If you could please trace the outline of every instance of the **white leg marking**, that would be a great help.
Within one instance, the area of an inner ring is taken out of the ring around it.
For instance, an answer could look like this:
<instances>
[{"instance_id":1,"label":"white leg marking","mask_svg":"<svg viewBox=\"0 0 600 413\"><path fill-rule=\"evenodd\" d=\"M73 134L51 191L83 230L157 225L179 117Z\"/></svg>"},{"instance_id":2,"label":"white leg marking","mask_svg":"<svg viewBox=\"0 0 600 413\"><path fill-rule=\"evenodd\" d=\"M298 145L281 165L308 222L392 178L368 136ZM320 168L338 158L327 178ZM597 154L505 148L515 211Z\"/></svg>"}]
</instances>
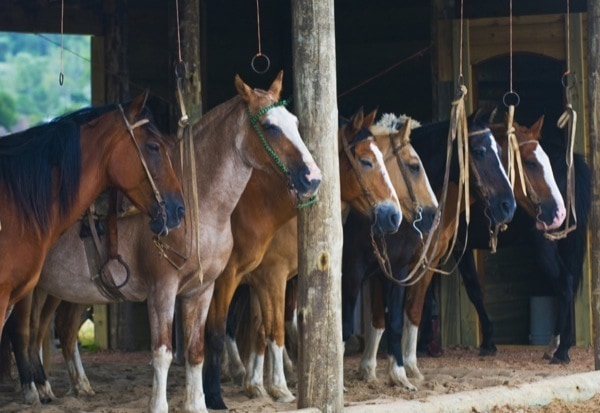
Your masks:
<instances>
[{"instance_id":1,"label":"white leg marking","mask_svg":"<svg viewBox=\"0 0 600 413\"><path fill-rule=\"evenodd\" d=\"M172 352L163 345L153 352L152 364L154 371L152 394L149 406L149 410L153 413L168 413L168 405L166 395L167 381L168 371L173 358Z\"/></svg>"},{"instance_id":2,"label":"white leg marking","mask_svg":"<svg viewBox=\"0 0 600 413\"><path fill-rule=\"evenodd\" d=\"M239 350L236 341L229 336L227 334L225 340L226 352L228 357L229 363L229 374L232 380L238 385L242 384L245 373L246 373L245 368L239 354Z\"/></svg>"},{"instance_id":3,"label":"white leg marking","mask_svg":"<svg viewBox=\"0 0 600 413\"><path fill-rule=\"evenodd\" d=\"M368 333L367 331L367 340L359 368L359 372L361 379L369 382L376 380L377 354L381 338L384 332L384 329L375 329L371 323Z\"/></svg>"},{"instance_id":4,"label":"white leg marking","mask_svg":"<svg viewBox=\"0 0 600 413\"><path fill-rule=\"evenodd\" d=\"M203 362L196 365L191 365L186 362L186 392L184 406L184 412L189 413L201 413L208 412L205 402L205 396L203 392L202 372Z\"/></svg>"},{"instance_id":5,"label":"white leg marking","mask_svg":"<svg viewBox=\"0 0 600 413\"><path fill-rule=\"evenodd\" d=\"M71 387L69 391L70 394L81 395L83 394L88 395L93 395L95 394L89 382L82 364L78 346L76 344L73 356L71 360L66 361L67 368L71 383Z\"/></svg>"},{"instance_id":6,"label":"white leg marking","mask_svg":"<svg viewBox=\"0 0 600 413\"><path fill-rule=\"evenodd\" d=\"M263 381L264 365L264 355L259 355L253 351L250 355L248 364L246 370L246 374L244 380L243 389L246 395L251 398L267 396L267 393L264 387Z\"/></svg>"},{"instance_id":7,"label":"white leg marking","mask_svg":"<svg viewBox=\"0 0 600 413\"><path fill-rule=\"evenodd\" d=\"M284 371L283 356L283 347L278 346L273 340L267 340L269 359L270 357L270 371L271 375L268 381L267 391L275 401L287 403L295 401L295 397L288 389Z\"/></svg>"},{"instance_id":8,"label":"white leg marking","mask_svg":"<svg viewBox=\"0 0 600 413\"><path fill-rule=\"evenodd\" d=\"M417 359L416 352L418 333L418 326L411 323L405 312L404 327L403 326L402 344L403 358L405 368L409 376L418 380L423 380L424 378L417 366Z\"/></svg>"},{"instance_id":9,"label":"white leg marking","mask_svg":"<svg viewBox=\"0 0 600 413\"><path fill-rule=\"evenodd\" d=\"M410 383L407 377L406 372L404 366L398 366L395 359L392 355L388 355L388 376L391 384L395 385L399 385L404 387L410 391L416 391L417 389L414 385Z\"/></svg>"},{"instance_id":10,"label":"white leg marking","mask_svg":"<svg viewBox=\"0 0 600 413\"><path fill-rule=\"evenodd\" d=\"M553 336L546 349L543 356L544 359L552 359L553 356L557 349L560 344L560 335L555 335L557 336Z\"/></svg>"}]
</instances>

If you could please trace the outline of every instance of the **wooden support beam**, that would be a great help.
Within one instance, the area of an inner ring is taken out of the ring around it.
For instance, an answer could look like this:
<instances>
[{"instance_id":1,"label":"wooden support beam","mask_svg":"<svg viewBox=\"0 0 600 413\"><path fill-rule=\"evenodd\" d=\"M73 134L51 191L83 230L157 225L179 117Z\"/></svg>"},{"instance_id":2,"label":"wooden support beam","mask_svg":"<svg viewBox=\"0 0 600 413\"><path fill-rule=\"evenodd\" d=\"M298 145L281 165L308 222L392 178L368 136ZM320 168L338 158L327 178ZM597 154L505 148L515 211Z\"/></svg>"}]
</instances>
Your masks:
<instances>
[{"instance_id":1,"label":"wooden support beam","mask_svg":"<svg viewBox=\"0 0 600 413\"><path fill-rule=\"evenodd\" d=\"M600 371L600 231L598 231L600 224L600 176L600 65L600 0L587 0L588 13L587 24L588 28L587 43L588 59L587 63L588 73L588 103L590 142L590 152L592 171L592 194L591 217L591 251L590 256L592 296L592 331L595 369Z\"/></svg>"},{"instance_id":2,"label":"wooden support beam","mask_svg":"<svg viewBox=\"0 0 600 413\"><path fill-rule=\"evenodd\" d=\"M294 104L299 120L301 133L322 172L323 178L319 192L319 201L310 207L300 210L298 215L299 257L298 327L300 338L298 365L298 408L315 407L325 412L338 412L343 410L343 350L341 332L341 274L342 234L337 133L338 127L334 14L334 0L297 0L292 2L292 40L294 79Z\"/></svg>"}]
</instances>

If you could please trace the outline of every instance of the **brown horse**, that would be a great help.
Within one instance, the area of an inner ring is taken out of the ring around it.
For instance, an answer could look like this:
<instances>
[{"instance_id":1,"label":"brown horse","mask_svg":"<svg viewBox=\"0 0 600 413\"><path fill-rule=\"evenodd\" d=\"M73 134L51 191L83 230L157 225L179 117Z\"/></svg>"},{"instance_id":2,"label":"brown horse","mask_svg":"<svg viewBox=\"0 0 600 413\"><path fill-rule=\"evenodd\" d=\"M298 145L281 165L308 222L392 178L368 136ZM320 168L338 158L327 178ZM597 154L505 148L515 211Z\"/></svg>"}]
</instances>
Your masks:
<instances>
[{"instance_id":1,"label":"brown horse","mask_svg":"<svg viewBox=\"0 0 600 413\"><path fill-rule=\"evenodd\" d=\"M285 229L279 229L286 221L290 221L284 228L290 232L293 242L286 247L294 251L292 255L296 261L296 220L289 220L297 214L288 201L281 197L272 197L260 203L256 202L257 194L272 186L271 180L261 174L254 173L252 178L232 216L232 222L235 242L233 252L223 273L216 281L214 294L207 322L207 341L211 350L205 370L205 390L208 406L212 408L225 408L220 389L220 375L221 357L224 347L225 333L228 310L235 290L242 281L253 282L255 276L248 280L249 273L259 265L276 231L279 235ZM360 213L374 220L373 225L381 232L395 231L401 220L400 208L397 197L384 166L380 151L376 147L369 129L375 117L375 111L365 118L361 109L348 121L342 119L338 133L338 147L349 145L351 160L346 151L341 150L339 155L341 198ZM275 381L268 390L273 397L281 401L292 401L294 398L284 382ZM268 280L256 278L258 283L267 283L264 288L275 289L283 294L284 285L280 287ZM280 350L283 343L282 338L276 341ZM258 392L266 393L261 384Z\"/></svg>"},{"instance_id":2,"label":"brown horse","mask_svg":"<svg viewBox=\"0 0 600 413\"><path fill-rule=\"evenodd\" d=\"M541 118L530 130L515 123L516 134L525 178L527 183L528 195L524 195L520 178L515 181L515 197L519 205L529 209L534 216L539 216L543 221L545 227L552 228L560 225L565 215L565 210L563 202L553 177L548 158L538 143L542 122ZM370 380L375 379L376 354L382 334L387 323L385 318L402 318L404 314L391 312L385 314L381 306L373 305L372 329L368 335L367 343L361 362L361 371L365 379ZM474 240L474 235L479 235L480 244L488 246L489 242L489 231L481 231L489 223L478 221L476 217L478 201L473 206L470 228L474 231L469 237L469 243ZM502 162L506 165L508 160L507 156L509 149L505 125L490 125L490 129L494 134L502 150ZM408 380L404 371L400 368L394 368L398 364L393 357L390 361L390 381L412 390L416 388ZM398 347L403 333L392 327L389 335L397 342L388 344L394 348ZM414 339L410 325L405 325L406 337ZM374 291L379 291L380 286L374 286ZM391 374L398 370L400 374ZM456 258L460 258L461 250ZM403 326L400 319L399 326ZM483 218L483 209L480 214ZM373 299L374 304L379 303ZM468 253L463 258L462 264ZM398 308L403 307L399 303Z\"/></svg>"},{"instance_id":3,"label":"brown horse","mask_svg":"<svg viewBox=\"0 0 600 413\"><path fill-rule=\"evenodd\" d=\"M50 248L71 225L78 220L85 210L104 189L112 185L123 191L136 206L151 217L150 228L155 234L166 235L170 229L179 226L185 210L180 184L172 167L166 142L151 121L151 116L145 106L147 95L142 94L126 106L114 105L98 108L83 109L56 119L51 122L0 139L0 218L2 225L0 232L0 328L4 326L11 307L15 306L13 318L17 327L27 335L29 294L38 281L44 260ZM32 401L34 390L26 352L16 359L27 401ZM144 215L143 224L146 231L148 226Z\"/></svg>"},{"instance_id":4,"label":"brown horse","mask_svg":"<svg viewBox=\"0 0 600 413\"><path fill-rule=\"evenodd\" d=\"M320 171L301 139L297 127L297 119L279 102L282 80L281 72L268 90L252 89L236 76L235 85L239 95L207 112L193 127L193 151L196 167L198 201L197 220L186 219L183 230L173 232L159 244L161 254L148 253L155 250L156 244L137 215L119 220L119 251L131 268L131 280L120 289L126 300L136 301L147 300L150 323L154 378L149 410L156 412L168 412L166 393L167 376L172 357L171 328L176 297L181 298L187 382L183 410L193 412L206 411L202 382L202 368L204 356L204 327L215 280L225 267L233 246L230 217L255 168L275 176L275 182L292 194L292 205L300 195L300 202L315 195L321 178ZM78 235L78 226L73 226L48 256L38 288L56 297L75 303L85 304L114 302L114 298L104 296L90 279L83 242ZM182 174L183 187L192 192L190 173ZM72 358L68 360L70 374L82 374L82 368L77 369ZM79 317L80 311L65 312ZM63 324L73 326L78 322L71 321ZM268 191L258 196L270 196ZM196 225L200 239L196 238ZM81 377L71 377L74 382Z\"/></svg>"},{"instance_id":5,"label":"brown horse","mask_svg":"<svg viewBox=\"0 0 600 413\"><path fill-rule=\"evenodd\" d=\"M250 311L252 322L243 324L250 326L250 349L246 365L243 389L250 396L254 397L264 393L263 380L263 367L266 347L268 347L270 369L267 378L267 391L275 398L279 393L273 390L287 389L284 373L284 359L283 344L285 331L284 320L284 310L286 282L297 273L297 237L295 219L283 227L278 231L260 265L243 280L251 286ZM411 227L417 220L430 222L422 229L426 232L431 227L437 206L437 200L430 186L419 157L410 143L408 121L400 130L392 129L379 125L371 127L371 131L382 154L393 185L399 198L403 215ZM371 245L370 228L372 223L366 223L367 231L361 235L366 244ZM351 214L361 215L352 210Z\"/></svg>"}]
</instances>

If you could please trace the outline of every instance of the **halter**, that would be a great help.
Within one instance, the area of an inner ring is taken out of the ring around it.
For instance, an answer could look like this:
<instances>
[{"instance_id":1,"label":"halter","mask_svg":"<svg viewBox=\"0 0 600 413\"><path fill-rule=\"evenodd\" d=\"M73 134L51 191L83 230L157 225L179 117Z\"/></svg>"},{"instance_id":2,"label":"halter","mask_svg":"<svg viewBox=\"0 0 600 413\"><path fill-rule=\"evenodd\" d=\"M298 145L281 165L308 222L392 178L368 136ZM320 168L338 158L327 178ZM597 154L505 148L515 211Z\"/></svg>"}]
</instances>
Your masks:
<instances>
[{"instance_id":1,"label":"halter","mask_svg":"<svg viewBox=\"0 0 600 413\"><path fill-rule=\"evenodd\" d=\"M291 102L288 100L282 100L266 106L259 110L256 114L252 114L249 107L246 108L250 123L258 136L263 146L271 158L283 174L288 180L288 189L295 189L291 179L289 170L266 139L260 127L260 118L273 108L280 106L286 106ZM316 195L305 202L297 205L298 210L313 204L319 199Z\"/></svg>"},{"instance_id":2,"label":"halter","mask_svg":"<svg viewBox=\"0 0 600 413\"><path fill-rule=\"evenodd\" d=\"M130 124L125 114L121 104L118 105L118 106L130 135L135 146L139 157L144 169L149 182L152 188L155 198L159 205L158 214L162 215L164 221L166 221L166 213L165 202L162 197L152 177L146 162L139 146L135 138L134 131L135 128L142 126L150 122L148 119L142 119L138 121L133 124Z\"/></svg>"}]
</instances>

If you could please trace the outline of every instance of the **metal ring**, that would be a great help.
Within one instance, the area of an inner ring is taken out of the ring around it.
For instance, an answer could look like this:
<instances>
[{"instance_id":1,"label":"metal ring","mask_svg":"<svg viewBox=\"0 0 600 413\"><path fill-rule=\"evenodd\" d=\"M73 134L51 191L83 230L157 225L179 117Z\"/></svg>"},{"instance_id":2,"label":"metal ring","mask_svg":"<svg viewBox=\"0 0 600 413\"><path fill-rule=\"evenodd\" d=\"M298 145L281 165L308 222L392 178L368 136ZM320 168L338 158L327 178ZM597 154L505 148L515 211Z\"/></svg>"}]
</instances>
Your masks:
<instances>
[{"instance_id":1,"label":"metal ring","mask_svg":"<svg viewBox=\"0 0 600 413\"><path fill-rule=\"evenodd\" d=\"M576 84L577 80L577 77L575 72L574 72L569 71L564 73L561 79L561 84L562 84L564 88L572 87ZM569 77L573 77L573 83L570 87L569 85L569 80L568 82Z\"/></svg>"},{"instance_id":2,"label":"metal ring","mask_svg":"<svg viewBox=\"0 0 600 413\"><path fill-rule=\"evenodd\" d=\"M511 105L513 106L517 107L519 105L520 101L520 97L517 93L513 91L509 91L504 94L502 100L505 106L507 107L512 106L509 104L507 102L507 98L512 96L515 100L515 103L513 104Z\"/></svg>"},{"instance_id":3,"label":"metal ring","mask_svg":"<svg viewBox=\"0 0 600 413\"><path fill-rule=\"evenodd\" d=\"M59 84L61 87L64 83L64 75L61 71L59 74Z\"/></svg>"},{"instance_id":4,"label":"metal ring","mask_svg":"<svg viewBox=\"0 0 600 413\"><path fill-rule=\"evenodd\" d=\"M258 53L252 58L251 62L251 66L255 73L259 74L263 74L267 72L269 70L270 66L270 60L267 55L261 53ZM256 67L257 58L260 58L258 57L263 57L265 61L266 67L262 70L258 70Z\"/></svg>"},{"instance_id":5,"label":"metal ring","mask_svg":"<svg viewBox=\"0 0 600 413\"><path fill-rule=\"evenodd\" d=\"M175 74L177 78L185 78L185 77L187 73L187 67L186 63L182 60L181 60L175 64Z\"/></svg>"}]
</instances>

